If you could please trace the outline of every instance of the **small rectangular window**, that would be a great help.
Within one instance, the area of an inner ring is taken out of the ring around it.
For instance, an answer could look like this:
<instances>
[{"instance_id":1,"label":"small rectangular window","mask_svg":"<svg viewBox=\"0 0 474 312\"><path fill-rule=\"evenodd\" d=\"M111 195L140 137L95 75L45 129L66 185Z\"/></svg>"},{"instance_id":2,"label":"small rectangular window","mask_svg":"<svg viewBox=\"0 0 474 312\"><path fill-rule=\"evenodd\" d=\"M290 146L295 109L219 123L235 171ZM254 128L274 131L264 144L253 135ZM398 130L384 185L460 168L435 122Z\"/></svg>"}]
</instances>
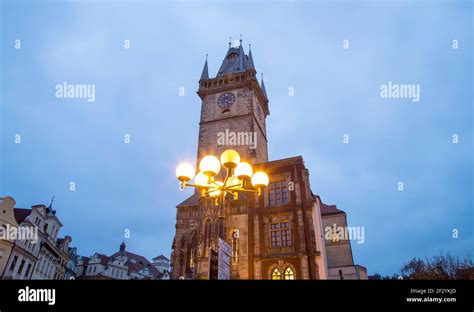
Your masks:
<instances>
[{"instance_id":1,"label":"small rectangular window","mask_svg":"<svg viewBox=\"0 0 474 312\"><path fill-rule=\"evenodd\" d=\"M10 269L12 271L14 270L17 260L18 260L18 256L14 256L14 257L11 264Z\"/></svg>"},{"instance_id":2,"label":"small rectangular window","mask_svg":"<svg viewBox=\"0 0 474 312\"><path fill-rule=\"evenodd\" d=\"M288 193L287 184L286 180L280 180L282 181L278 181L270 182L268 188L268 206L278 206L286 204L288 204L289 200L288 199Z\"/></svg>"},{"instance_id":3,"label":"small rectangular window","mask_svg":"<svg viewBox=\"0 0 474 312\"><path fill-rule=\"evenodd\" d=\"M22 260L18 269L18 274L22 274L21 273L25 264L25 260Z\"/></svg>"},{"instance_id":4,"label":"small rectangular window","mask_svg":"<svg viewBox=\"0 0 474 312\"><path fill-rule=\"evenodd\" d=\"M289 227L289 222L285 221L287 222L274 223L270 224L270 235L271 247L273 248L290 247L291 245L291 231Z\"/></svg>"},{"instance_id":5,"label":"small rectangular window","mask_svg":"<svg viewBox=\"0 0 474 312\"><path fill-rule=\"evenodd\" d=\"M29 263L26 270L25 275L26 278L28 278L30 270L31 270L31 265L32 267L31 263Z\"/></svg>"}]
</instances>

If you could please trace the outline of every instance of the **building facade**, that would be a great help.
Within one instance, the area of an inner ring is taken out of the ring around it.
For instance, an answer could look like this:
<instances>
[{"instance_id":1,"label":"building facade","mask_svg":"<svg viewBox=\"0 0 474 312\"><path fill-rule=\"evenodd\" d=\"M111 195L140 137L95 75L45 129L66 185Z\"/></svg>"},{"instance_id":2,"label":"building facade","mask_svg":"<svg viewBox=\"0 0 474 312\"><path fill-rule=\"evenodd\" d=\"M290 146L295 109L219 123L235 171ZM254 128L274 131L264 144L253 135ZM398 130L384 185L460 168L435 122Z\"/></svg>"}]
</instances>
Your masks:
<instances>
[{"instance_id":1,"label":"building facade","mask_svg":"<svg viewBox=\"0 0 474 312\"><path fill-rule=\"evenodd\" d=\"M69 260L65 269L65 274L64 279L67 280L71 280L76 278L76 270L77 262L78 258L77 249L76 247L70 247L69 246L68 251Z\"/></svg>"},{"instance_id":2,"label":"building facade","mask_svg":"<svg viewBox=\"0 0 474 312\"><path fill-rule=\"evenodd\" d=\"M8 196L4 198L0 198L0 229L2 232L2 236L0 239L0 275L4 272L11 253L14 246L14 239L13 239L7 235L7 229L10 227L18 227L14 214L14 207L16 204L15 200L11 197Z\"/></svg>"},{"instance_id":3,"label":"building facade","mask_svg":"<svg viewBox=\"0 0 474 312\"><path fill-rule=\"evenodd\" d=\"M34 234L33 237L19 237L13 241L13 245L1 277L4 279L64 279L66 267L69 260L67 249L72 239L68 236L58 240L58 237L62 224L56 216L56 211L52 209L52 203L48 207L44 205L36 205L29 208L13 208L13 214L18 225L18 229L27 230Z\"/></svg>"},{"instance_id":4,"label":"building facade","mask_svg":"<svg viewBox=\"0 0 474 312\"><path fill-rule=\"evenodd\" d=\"M152 262L148 261L145 257L126 251L126 244L122 243L118 251L110 256L98 253L96 253L90 257L78 257L75 273L77 279L83 279L102 280L106 279L119 280L165 280L170 279L169 266L169 260L162 255L154 258Z\"/></svg>"},{"instance_id":5,"label":"building facade","mask_svg":"<svg viewBox=\"0 0 474 312\"><path fill-rule=\"evenodd\" d=\"M321 201L311 190L309 173L301 156L272 161L268 160L266 120L269 114L269 102L263 79L259 84L251 50L246 56L240 40L240 46L230 46L216 76L210 79L207 58L200 78L198 94L201 99L201 112L198 139L197 165L205 155L219 155L230 147L240 154L241 160L251 163L255 170L267 172L271 182L261 196L249 193L239 195L239 199L226 201L225 205L216 207L213 200L201 197L199 190L177 206L176 232L172 246L172 279L207 279L209 274L209 249L215 249L219 237L224 239L232 248L231 265L231 279L327 279L341 276L335 274L341 272L343 278L364 278L353 274L359 267L353 263L350 241L329 242L324 236L324 227L333 222L345 223L345 213L335 208L340 214L335 218Z\"/></svg>"}]
</instances>

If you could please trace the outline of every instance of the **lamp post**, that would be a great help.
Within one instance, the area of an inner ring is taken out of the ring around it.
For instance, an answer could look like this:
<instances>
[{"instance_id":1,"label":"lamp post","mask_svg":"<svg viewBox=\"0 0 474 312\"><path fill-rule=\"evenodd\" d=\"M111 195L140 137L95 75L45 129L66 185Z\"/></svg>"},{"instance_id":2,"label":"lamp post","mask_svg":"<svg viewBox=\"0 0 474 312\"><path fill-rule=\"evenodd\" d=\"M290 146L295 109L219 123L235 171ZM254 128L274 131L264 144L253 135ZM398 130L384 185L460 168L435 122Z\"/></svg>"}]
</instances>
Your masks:
<instances>
[{"instance_id":1,"label":"lamp post","mask_svg":"<svg viewBox=\"0 0 474 312\"><path fill-rule=\"evenodd\" d=\"M215 205L219 206L219 198L225 199L227 194L233 195L234 200L238 200L239 192L257 193L260 197L263 188L268 186L269 180L268 175L261 171L254 173L252 167L249 163L240 161L240 156L237 151L230 149L223 152L219 160L216 156L208 155L202 158L199 164L199 171L196 175L195 170L193 166L188 163L183 163L178 166L176 170L176 175L183 189L187 186L195 187L201 191L201 196L215 198ZM226 171L226 175L223 181L214 179L220 171L222 166ZM189 183L194 177L194 184Z\"/></svg>"},{"instance_id":2,"label":"lamp post","mask_svg":"<svg viewBox=\"0 0 474 312\"><path fill-rule=\"evenodd\" d=\"M269 179L267 174L261 171L255 172L250 164L246 162L241 162L240 156L237 151L230 149L223 152L218 160L217 156L210 155L204 156L199 163L199 171L197 174L193 166L188 163L183 163L178 166L176 170L176 175L181 184L181 188L184 189L188 186L194 187L200 191L202 197L210 198L214 199L214 205L219 208L215 211L218 215L220 210L222 215L225 218L225 209L227 194L233 195L233 200L238 200L241 192L255 193L261 196L262 192L262 188L267 187L269 183ZM223 180L216 179L222 167L226 170L226 174ZM209 278L211 278L211 257L209 257ZM209 256L212 252L212 247L209 246ZM194 178L194 184L189 182ZM231 270L229 266L229 275Z\"/></svg>"}]
</instances>

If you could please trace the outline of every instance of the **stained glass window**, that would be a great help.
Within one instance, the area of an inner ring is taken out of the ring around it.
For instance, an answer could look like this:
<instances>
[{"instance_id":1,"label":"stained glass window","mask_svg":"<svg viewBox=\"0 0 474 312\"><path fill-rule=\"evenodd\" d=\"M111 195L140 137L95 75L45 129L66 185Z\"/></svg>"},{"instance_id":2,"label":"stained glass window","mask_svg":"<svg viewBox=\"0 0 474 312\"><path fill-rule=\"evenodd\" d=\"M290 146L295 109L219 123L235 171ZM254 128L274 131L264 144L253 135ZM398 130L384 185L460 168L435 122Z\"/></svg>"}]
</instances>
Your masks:
<instances>
[{"instance_id":1,"label":"stained glass window","mask_svg":"<svg viewBox=\"0 0 474 312\"><path fill-rule=\"evenodd\" d=\"M278 268L277 268L273 269L273 270L271 274L271 279L274 280L281 280L282 278L281 273Z\"/></svg>"},{"instance_id":2,"label":"stained glass window","mask_svg":"<svg viewBox=\"0 0 474 312\"><path fill-rule=\"evenodd\" d=\"M284 275L284 279L287 280L294 280L295 278L295 276L293 270L289 267L288 266L285 270Z\"/></svg>"}]
</instances>

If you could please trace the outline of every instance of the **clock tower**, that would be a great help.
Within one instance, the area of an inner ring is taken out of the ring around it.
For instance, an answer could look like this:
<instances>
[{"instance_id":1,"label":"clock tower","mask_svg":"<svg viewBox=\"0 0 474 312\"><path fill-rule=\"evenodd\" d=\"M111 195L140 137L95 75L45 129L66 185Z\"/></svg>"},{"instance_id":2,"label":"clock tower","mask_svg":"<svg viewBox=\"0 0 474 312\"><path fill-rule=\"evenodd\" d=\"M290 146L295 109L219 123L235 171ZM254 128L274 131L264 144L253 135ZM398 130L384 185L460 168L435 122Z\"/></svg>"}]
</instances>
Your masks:
<instances>
[{"instance_id":1,"label":"clock tower","mask_svg":"<svg viewBox=\"0 0 474 312\"><path fill-rule=\"evenodd\" d=\"M207 57L199 82L198 94L201 100L201 111L199 127L197 166L204 155L212 155L219 157L226 149L234 149L240 154L241 160L251 163L255 171L263 171L269 175L269 184L258 197L255 193L239 193L238 198L225 198L217 207L213 198L205 197L197 188L193 194L176 206L176 230L172 245L172 279L209 279L215 253L219 251L219 245L225 241L231 254L229 262L219 268L233 279L301 279L360 278L367 275L365 268L353 264L350 241L331 242L324 239L324 230L336 224L346 227L346 214L334 206L325 205L311 189L309 175L302 156L268 161L266 119L269 114L268 100L263 79L259 84L250 47L246 55L241 42L237 46L230 46L215 77L209 77Z\"/></svg>"},{"instance_id":2,"label":"clock tower","mask_svg":"<svg viewBox=\"0 0 474 312\"><path fill-rule=\"evenodd\" d=\"M242 46L242 39L239 46L232 46L229 42L229 48L215 77L209 77L207 57L199 82L198 94L202 100L198 143L197 164L204 155L214 155L219 156L225 149L233 149L239 152L243 160L254 164L268 162L266 124L266 118L269 114L268 99L263 81L259 84L257 78L250 46L247 56Z\"/></svg>"}]
</instances>

